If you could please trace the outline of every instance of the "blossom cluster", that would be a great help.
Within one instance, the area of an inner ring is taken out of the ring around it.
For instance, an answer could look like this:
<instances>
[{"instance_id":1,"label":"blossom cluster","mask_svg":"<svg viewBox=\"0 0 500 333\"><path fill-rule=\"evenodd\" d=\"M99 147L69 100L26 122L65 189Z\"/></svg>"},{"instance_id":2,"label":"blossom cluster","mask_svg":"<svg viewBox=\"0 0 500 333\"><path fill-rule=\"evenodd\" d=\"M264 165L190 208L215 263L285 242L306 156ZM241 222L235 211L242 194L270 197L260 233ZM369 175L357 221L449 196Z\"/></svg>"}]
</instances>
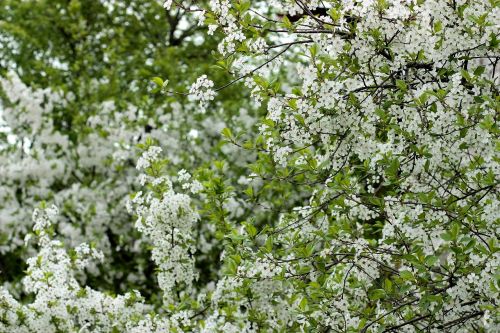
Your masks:
<instances>
[{"instance_id":1,"label":"blossom cluster","mask_svg":"<svg viewBox=\"0 0 500 333\"><path fill-rule=\"evenodd\" d=\"M152 185L154 191L146 193L138 192L131 201L129 210L137 216L136 228L150 239L153 246L152 257L158 267L158 284L164 293L164 297L168 299L172 297L175 285L181 284L190 288L196 276L194 272L194 260L192 255L195 250L193 235L193 228L199 217L197 213L192 209L190 197L184 194L174 193L170 180L163 176L158 176L161 148L156 146L151 146L144 152L137 165L138 170L148 173L139 175L142 179L148 178L147 182L141 181L145 185Z\"/></svg>"}]
</instances>

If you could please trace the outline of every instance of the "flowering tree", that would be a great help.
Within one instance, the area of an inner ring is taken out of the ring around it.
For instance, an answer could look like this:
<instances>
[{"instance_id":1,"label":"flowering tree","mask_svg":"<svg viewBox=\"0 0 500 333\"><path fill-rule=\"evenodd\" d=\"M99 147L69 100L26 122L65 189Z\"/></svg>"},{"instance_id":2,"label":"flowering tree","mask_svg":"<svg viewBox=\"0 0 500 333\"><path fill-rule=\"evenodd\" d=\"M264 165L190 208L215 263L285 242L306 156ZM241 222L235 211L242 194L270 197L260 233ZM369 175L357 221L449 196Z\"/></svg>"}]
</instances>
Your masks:
<instances>
[{"instance_id":1,"label":"flowering tree","mask_svg":"<svg viewBox=\"0 0 500 333\"><path fill-rule=\"evenodd\" d=\"M171 26L179 16L194 27L171 37L198 30L203 44L218 39L216 59L212 62L219 71L209 72L207 58L204 73L196 72L177 83L157 68L155 101L148 102L141 88L124 94L123 107L116 107L116 89L97 101L79 91L93 79L107 77L107 70L89 72L89 82L42 89L29 88L13 74L2 79L8 124L17 138L2 147L10 177L1 183L6 200L1 217L26 216L40 199L56 203L61 209L42 207L33 214L35 240L22 286L8 281L0 295L0 326L4 331L205 332L494 332L500 329L500 256L498 238L500 217L499 52L500 2L492 1L379 0L375 1L294 0L272 1L166 1L160 6L152 0L150 8L166 14ZM122 279L118 296L109 295L107 283L85 282L88 275L119 277L138 264L150 255L158 278L151 283L147 270L134 271L132 279ZM77 114L86 125L83 133L75 120L69 128L63 121L75 99L100 111L92 116ZM28 229L2 222L7 236L5 252L20 247ZM140 14L142 9L102 0L108 6ZM135 169L128 163L138 148L143 151ZM13 172L35 161L45 167ZM183 48L171 40L172 45L195 56L201 49ZM15 57L5 57L18 66L4 65L22 69L22 61ZM123 243L114 243L112 235L123 235ZM188 59L185 64L191 69L199 62ZM129 257L117 256L117 245ZM87 89L100 85L94 79Z\"/></svg>"},{"instance_id":2,"label":"flowering tree","mask_svg":"<svg viewBox=\"0 0 500 333\"><path fill-rule=\"evenodd\" d=\"M31 213L41 200L57 204L60 213L54 230L69 248L83 242L91 243L107 257L102 263L87 268L81 280L95 287L121 294L133 287L148 295L158 293L156 282L147 275L153 275L154 267L141 235L134 227L135 218L124 209L129 194L137 190L135 161L138 153L136 145L149 136L169 148L165 154L174 166L168 170L173 174L182 169L192 170L218 154L224 154L218 145L222 128L229 126L246 128L253 123L251 106L243 110L241 102L233 102L221 94L209 115L198 113L198 103L182 95L166 96L158 90L159 78L150 79L158 74L169 79L168 88L179 90L205 72L223 80L227 74L211 71L210 51L215 47L215 38L203 38L203 27L182 12L165 12L158 1L135 2L23 1L7 1L0 15L2 46L0 53L0 83L2 102L0 133L0 224L0 280L8 285L18 285L26 267L23 262L33 254L32 244L24 245L24 237L32 230ZM248 159L234 158L232 165L241 168ZM19 297L25 297L19 285L10 289ZM233 89L226 91L236 100L242 95ZM194 45L204 45L200 52Z\"/></svg>"}]
</instances>

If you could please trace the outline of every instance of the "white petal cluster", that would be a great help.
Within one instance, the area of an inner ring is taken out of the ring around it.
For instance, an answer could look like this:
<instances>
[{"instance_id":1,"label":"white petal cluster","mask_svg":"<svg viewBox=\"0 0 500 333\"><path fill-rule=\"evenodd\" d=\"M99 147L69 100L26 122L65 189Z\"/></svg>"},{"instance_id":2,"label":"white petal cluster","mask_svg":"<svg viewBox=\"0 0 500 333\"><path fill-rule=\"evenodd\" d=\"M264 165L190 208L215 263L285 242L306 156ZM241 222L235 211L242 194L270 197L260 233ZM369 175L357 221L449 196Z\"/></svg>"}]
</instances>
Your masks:
<instances>
[{"instance_id":1,"label":"white petal cluster","mask_svg":"<svg viewBox=\"0 0 500 333\"><path fill-rule=\"evenodd\" d=\"M192 101L199 101L199 107L198 112L205 113L206 111L207 104L215 98L215 91L212 89L214 85L213 81L209 80L206 75L202 75L202 76L198 78L196 82L192 85L189 91L189 99Z\"/></svg>"},{"instance_id":2,"label":"white petal cluster","mask_svg":"<svg viewBox=\"0 0 500 333\"><path fill-rule=\"evenodd\" d=\"M133 209L138 218L136 224L136 228L148 237L152 243L152 258L157 265L158 271L158 284L163 291L165 300L171 300L174 287L183 286L189 290L195 278L193 253L196 251L192 234L193 228L199 217L191 206L191 200L189 196L173 192L171 181L163 176L156 176L151 172L148 176L143 174L142 179L147 179L144 185L149 184L156 186L167 186L164 190L157 194L153 192L137 193L132 200ZM145 169L160 160L161 147L153 146L143 153L138 163L138 169ZM186 180L190 177L184 170L179 173L180 178Z\"/></svg>"}]
</instances>

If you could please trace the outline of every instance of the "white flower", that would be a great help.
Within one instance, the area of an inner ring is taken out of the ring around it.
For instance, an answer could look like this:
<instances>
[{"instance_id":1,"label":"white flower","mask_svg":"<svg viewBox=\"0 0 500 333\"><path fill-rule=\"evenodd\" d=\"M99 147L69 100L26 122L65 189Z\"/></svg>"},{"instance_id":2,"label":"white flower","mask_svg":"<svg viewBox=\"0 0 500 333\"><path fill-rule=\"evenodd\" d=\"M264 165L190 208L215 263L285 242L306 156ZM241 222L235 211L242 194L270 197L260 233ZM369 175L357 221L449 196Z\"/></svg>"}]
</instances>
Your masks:
<instances>
[{"instance_id":1,"label":"white flower","mask_svg":"<svg viewBox=\"0 0 500 333\"><path fill-rule=\"evenodd\" d=\"M163 4L163 8L166 10L169 10L170 9L172 4L172 0L165 0Z\"/></svg>"}]
</instances>

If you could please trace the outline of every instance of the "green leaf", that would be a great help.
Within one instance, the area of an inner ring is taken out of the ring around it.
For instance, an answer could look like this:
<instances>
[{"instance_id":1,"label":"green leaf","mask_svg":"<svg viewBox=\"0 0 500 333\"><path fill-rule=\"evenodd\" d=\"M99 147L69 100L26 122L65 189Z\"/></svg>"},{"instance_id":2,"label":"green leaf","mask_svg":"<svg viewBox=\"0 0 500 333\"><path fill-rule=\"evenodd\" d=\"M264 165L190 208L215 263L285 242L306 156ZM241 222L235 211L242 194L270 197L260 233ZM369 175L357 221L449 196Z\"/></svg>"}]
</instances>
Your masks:
<instances>
[{"instance_id":1,"label":"green leaf","mask_svg":"<svg viewBox=\"0 0 500 333\"><path fill-rule=\"evenodd\" d=\"M227 268L227 274L230 275L234 275L238 272L237 271L238 266L234 259L229 258L227 261L226 270Z\"/></svg>"},{"instance_id":2,"label":"green leaf","mask_svg":"<svg viewBox=\"0 0 500 333\"><path fill-rule=\"evenodd\" d=\"M471 77L468 71L464 69L461 69L461 74L464 79L468 82L472 81L471 80Z\"/></svg>"},{"instance_id":3,"label":"green leaf","mask_svg":"<svg viewBox=\"0 0 500 333\"><path fill-rule=\"evenodd\" d=\"M225 138L231 139L233 136L231 130L228 128L224 128L221 132L222 136L227 137Z\"/></svg>"},{"instance_id":4,"label":"green leaf","mask_svg":"<svg viewBox=\"0 0 500 333\"><path fill-rule=\"evenodd\" d=\"M399 272L399 276L404 280L413 280L414 278L413 274L409 271L407 270L403 270Z\"/></svg>"},{"instance_id":5,"label":"green leaf","mask_svg":"<svg viewBox=\"0 0 500 333\"><path fill-rule=\"evenodd\" d=\"M442 29L442 22L440 21L438 21L434 23L434 32L437 33L441 31Z\"/></svg>"},{"instance_id":6,"label":"green leaf","mask_svg":"<svg viewBox=\"0 0 500 333\"><path fill-rule=\"evenodd\" d=\"M478 66L474 71L474 75L477 76L478 76L482 75L485 71L485 66Z\"/></svg>"},{"instance_id":7,"label":"green leaf","mask_svg":"<svg viewBox=\"0 0 500 333\"><path fill-rule=\"evenodd\" d=\"M163 87L164 82L162 78L158 77L154 77L152 78L152 82L153 82L159 87Z\"/></svg>"},{"instance_id":8,"label":"green leaf","mask_svg":"<svg viewBox=\"0 0 500 333\"><path fill-rule=\"evenodd\" d=\"M392 281L386 278L384 281L384 289L387 291L391 292L392 290L392 285L393 287Z\"/></svg>"},{"instance_id":9,"label":"green leaf","mask_svg":"<svg viewBox=\"0 0 500 333\"><path fill-rule=\"evenodd\" d=\"M337 9L333 8L331 8L328 12L328 13L334 22L336 22L341 18L341 14Z\"/></svg>"},{"instance_id":10,"label":"green leaf","mask_svg":"<svg viewBox=\"0 0 500 333\"><path fill-rule=\"evenodd\" d=\"M312 58L316 57L316 56L318 52L318 45L315 43L309 48L310 52Z\"/></svg>"},{"instance_id":11,"label":"green leaf","mask_svg":"<svg viewBox=\"0 0 500 333\"><path fill-rule=\"evenodd\" d=\"M283 24L286 29L293 30L293 25L289 19L287 15L284 15L282 19L283 23Z\"/></svg>"},{"instance_id":12,"label":"green leaf","mask_svg":"<svg viewBox=\"0 0 500 333\"><path fill-rule=\"evenodd\" d=\"M372 300L377 300L385 297L386 293L384 289L373 289L369 294L369 299Z\"/></svg>"},{"instance_id":13,"label":"green leaf","mask_svg":"<svg viewBox=\"0 0 500 333\"><path fill-rule=\"evenodd\" d=\"M452 238L452 240L456 241L458 237L460 230L461 227L460 226L458 223L453 223L452 227L450 231L450 234Z\"/></svg>"},{"instance_id":14,"label":"green leaf","mask_svg":"<svg viewBox=\"0 0 500 333\"><path fill-rule=\"evenodd\" d=\"M396 80L396 85L401 91L406 92L408 89L408 87L405 81L401 80Z\"/></svg>"},{"instance_id":15,"label":"green leaf","mask_svg":"<svg viewBox=\"0 0 500 333\"><path fill-rule=\"evenodd\" d=\"M245 229L247 233L248 233L251 238L255 237L257 233L257 229L251 224L249 223L245 223Z\"/></svg>"},{"instance_id":16,"label":"green leaf","mask_svg":"<svg viewBox=\"0 0 500 333\"><path fill-rule=\"evenodd\" d=\"M425 258L425 264L428 266L432 266L438 261L438 257L436 256L430 255Z\"/></svg>"},{"instance_id":17,"label":"green leaf","mask_svg":"<svg viewBox=\"0 0 500 333\"><path fill-rule=\"evenodd\" d=\"M308 301L306 297L304 297L299 304L299 309L302 311L307 311L308 307Z\"/></svg>"}]
</instances>

